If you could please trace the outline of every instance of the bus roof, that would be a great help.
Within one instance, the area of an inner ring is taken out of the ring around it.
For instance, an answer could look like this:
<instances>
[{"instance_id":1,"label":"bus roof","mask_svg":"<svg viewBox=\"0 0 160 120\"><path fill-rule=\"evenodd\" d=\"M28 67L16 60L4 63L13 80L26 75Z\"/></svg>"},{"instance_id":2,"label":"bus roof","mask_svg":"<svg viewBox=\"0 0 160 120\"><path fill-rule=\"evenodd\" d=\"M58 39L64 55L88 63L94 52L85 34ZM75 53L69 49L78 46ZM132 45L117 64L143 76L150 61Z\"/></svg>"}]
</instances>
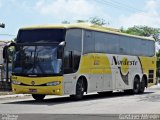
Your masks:
<instances>
[{"instance_id":1,"label":"bus roof","mask_svg":"<svg viewBox=\"0 0 160 120\"><path fill-rule=\"evenodd\" d=\"M155 41L153 38L149 37L138 36L124 33L120 32L120 30L118 29L106 27L96 25L87 23L77 23L75 24L59 24L47 25L43 25L31 26L20 28L21 30L25 30L40 29L44 29L59 28L64 29L79 28L84 29L97 31L110 33L113 34L121 35L125 36L138 38L142 39L151 40Z\"/></svg>"}]
</instances>

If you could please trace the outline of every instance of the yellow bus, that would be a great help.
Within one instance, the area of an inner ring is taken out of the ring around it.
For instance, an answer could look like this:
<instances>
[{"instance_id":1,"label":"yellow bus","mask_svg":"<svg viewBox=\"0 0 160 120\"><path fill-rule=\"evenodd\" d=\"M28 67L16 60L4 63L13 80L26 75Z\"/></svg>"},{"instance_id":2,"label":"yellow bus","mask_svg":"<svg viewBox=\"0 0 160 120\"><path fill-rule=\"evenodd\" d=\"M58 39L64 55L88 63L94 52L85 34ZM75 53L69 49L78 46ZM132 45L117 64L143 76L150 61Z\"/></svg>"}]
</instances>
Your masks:
<instances>
[{"instance_id":1,"label":"yellow bus","mask_svg":"<svg viewBox=\"0 0 160 120\"><path fill-rule=\"evenodd\" d=\"M135 94L143 93L146 88L151 85L155 84L156 79L156 66L155 45L155 41L150 38L141 37L120 33L113 29L107 29L107 28L89 24L61 24L59 25L33 26L29 27L21 28L18 33L16 40L15 47L15 51L13 61L12 86L14 93L19 94L31 94L35 100L43 100L46 95L69 95L76 99L82 99L84 94L84 93L99 92L97 93L106 92L111 92L116 90L129 91Z\"/></svg>"}]
</instances>

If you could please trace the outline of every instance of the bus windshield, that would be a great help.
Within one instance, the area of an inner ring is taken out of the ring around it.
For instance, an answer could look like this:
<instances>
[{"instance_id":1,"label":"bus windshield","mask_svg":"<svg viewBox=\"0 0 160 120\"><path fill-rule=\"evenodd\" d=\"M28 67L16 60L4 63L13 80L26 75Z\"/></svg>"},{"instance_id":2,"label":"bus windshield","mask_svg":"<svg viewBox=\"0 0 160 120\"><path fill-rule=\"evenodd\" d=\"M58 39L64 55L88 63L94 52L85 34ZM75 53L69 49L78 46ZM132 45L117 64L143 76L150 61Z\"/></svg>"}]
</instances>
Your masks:
<instances>
[{"instance_id":1,"label":"bus windshield","mask_svg":"<svg viewBox=\"0 0 160 120\"><path fill-rule=\"evenodd\" d=\"M61 59L57 59L57 50L59 43L60 43L65 40L66 29L48 28L38 28L36 29L20 29L16 40L17 45L13 61L13 69L12 74L17 75L39 75L43 76L48 75L52 75L56 74L57 75L62 73L61 68L62 64L62 60Z\"/></svg>"},{"instance_id":2,"label":"bus windshield","mask_svg":"<svg viewBox=\"0 0 160 120\"><path fill-rule=\"evenodd\" d=\"M61 72L62 61L61 59L57 59L57 45L47 46L49 45L45 45L41 46L19 46L18 49L15 54L13 61L13 74L20 75L47 75L51 74L52 75L57 74L61 74L62 70Z\"/></svg>"}]
</instances>

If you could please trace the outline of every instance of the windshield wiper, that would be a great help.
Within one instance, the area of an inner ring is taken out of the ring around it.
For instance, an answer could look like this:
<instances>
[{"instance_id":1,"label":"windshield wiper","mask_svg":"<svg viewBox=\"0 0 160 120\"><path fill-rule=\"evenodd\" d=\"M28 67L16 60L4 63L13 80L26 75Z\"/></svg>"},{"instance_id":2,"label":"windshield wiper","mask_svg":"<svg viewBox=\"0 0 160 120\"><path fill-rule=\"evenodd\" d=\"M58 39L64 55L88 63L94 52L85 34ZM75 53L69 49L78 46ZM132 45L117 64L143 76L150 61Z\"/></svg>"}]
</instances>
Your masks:
<instances>
[{"instance_id":1,"label":"windshield wiper","mask_svg":"<svg viewBox=\"0 0 160 120\"><path fill-rule=\"evenodd\" d=\"M40 73L45 73L45 72L39 63L38 58L37 46L35 46L34 56L34 60L33 65L32 73L35 73L35 70L39 71L36 69L38 69L37 66L38 68L39 66L39 70L42 72Z\"/></svg>"},{"instance_id":2,"label":"windshield wiper","mask_svg":"<svg viewBox=\"0 0 160 120\"><path fill-rule=\"evenodd\" d=\"M36 65L36 52L37 46L35 46L34 54L34 58L32 59L34 59L33 64L32 73L34 73L34 70L36 66L35 63Z\"/></svg>"}]
</instances>

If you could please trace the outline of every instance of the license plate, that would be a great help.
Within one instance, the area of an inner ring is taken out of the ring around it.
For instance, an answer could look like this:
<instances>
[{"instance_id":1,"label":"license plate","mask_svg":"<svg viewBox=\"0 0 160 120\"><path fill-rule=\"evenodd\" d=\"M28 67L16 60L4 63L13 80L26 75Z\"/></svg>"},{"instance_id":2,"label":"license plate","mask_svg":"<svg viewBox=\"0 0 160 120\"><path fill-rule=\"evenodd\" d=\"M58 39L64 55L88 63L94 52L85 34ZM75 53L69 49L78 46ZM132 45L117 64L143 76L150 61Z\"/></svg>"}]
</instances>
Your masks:
<instances>
[{"instance_id":1,"label":"license plate","mask_svg":"<svg viewBox=\"0 0 160 120\"><path fill-rule=\"evenodd\" d=\"M33 93L37 93L37 89L29 89L29 92Z\"/></svg>"}]
</instances>

